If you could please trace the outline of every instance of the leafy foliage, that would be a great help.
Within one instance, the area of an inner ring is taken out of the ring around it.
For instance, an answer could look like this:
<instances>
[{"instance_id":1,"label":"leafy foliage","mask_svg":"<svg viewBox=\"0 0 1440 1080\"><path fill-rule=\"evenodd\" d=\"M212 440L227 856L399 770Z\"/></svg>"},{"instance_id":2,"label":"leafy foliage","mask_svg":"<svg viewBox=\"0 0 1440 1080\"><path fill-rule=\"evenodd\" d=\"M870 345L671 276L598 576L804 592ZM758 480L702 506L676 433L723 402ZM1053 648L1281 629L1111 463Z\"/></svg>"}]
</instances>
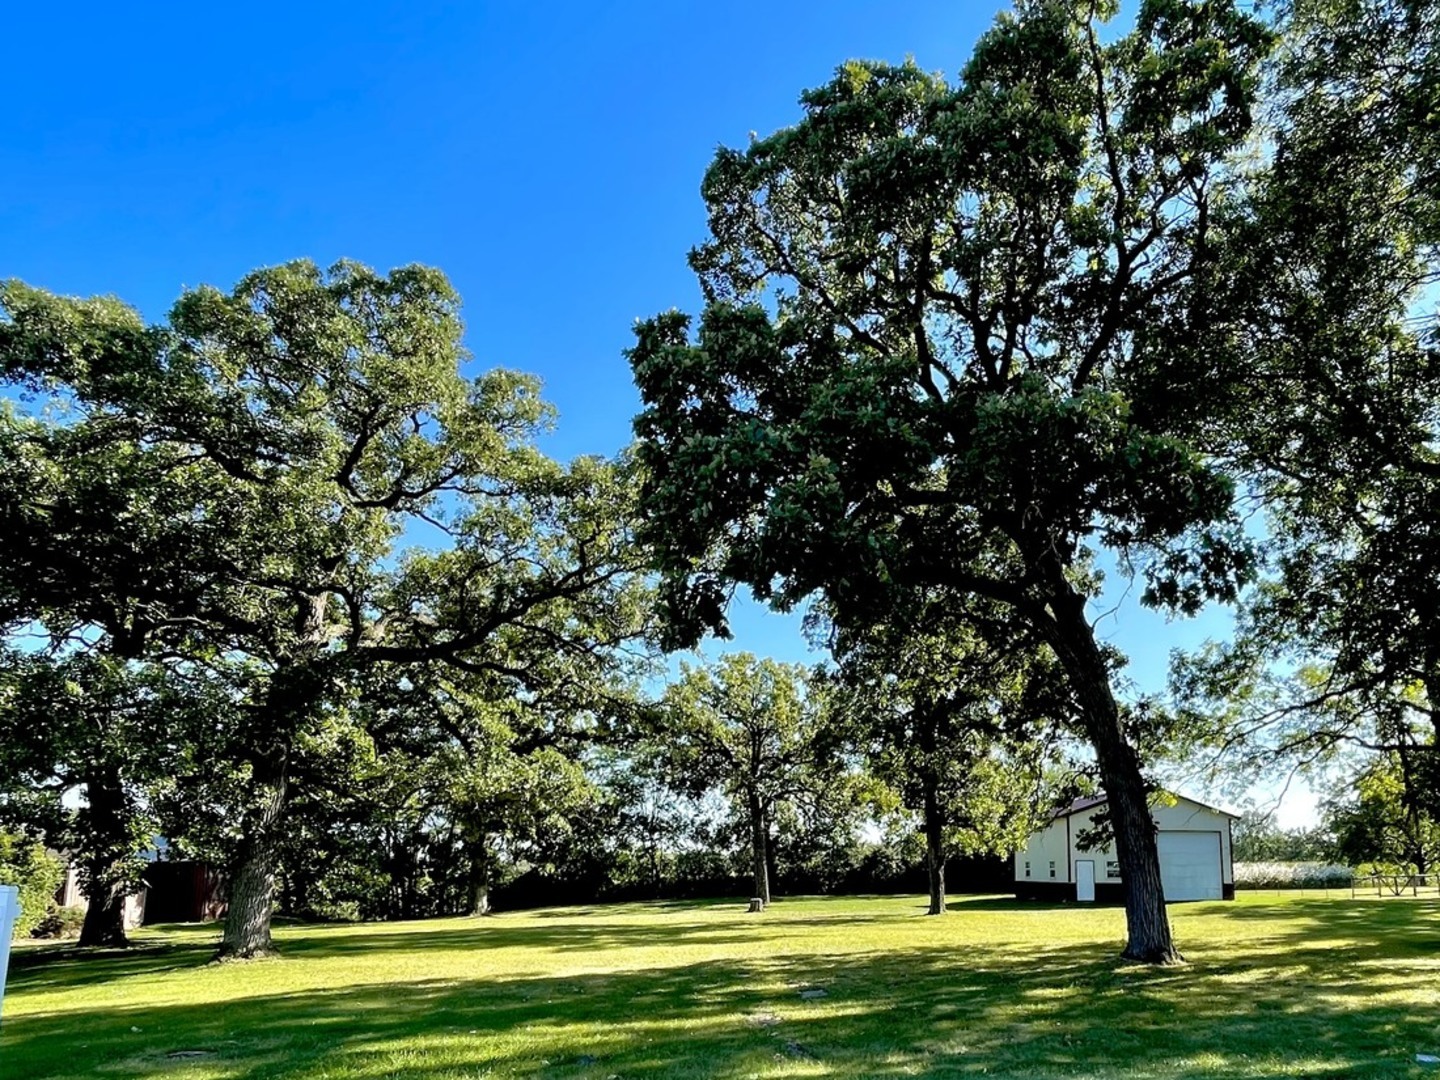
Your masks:
<instances>
[{"instance_id":1,"label":"leafy foliage","mask_svg":"<svg viewBox=\"0 0 1440 1080\"><path fill-rule=\"evenodd\" d=\"M1435 444L1440 383L1433 300L1440 230L1434 113L1440 86L1440 8L1427 0L1297 0L1284 8L1285 45L1275 72L1276 125L1271 159L1252 180L1243 222L1220 257L1226 316L1213 349L1246 378L1218 382L1219 420L1215 443L1244 469L1264 510L1271 573L1248 598L1235 641L1177 664L1176 693L1194 709L1205 752L1221 767L1341 768L1350 773L1399 775L1408 812L1432 818L1440 809L1440 759L1436 756L1440 663L1434 632L1440 552L1433 540L1440 471Z\"/></svg>"},{"instance_id":2,"label":"leafy foliage","mask_svg":"<svg viewBox=\"0 0 1440 1080\"><path fill-rule=\"evenodd\" d=\"M825 707L821 690L809 678L804 668L740 653L724 655L712 670L682 665L680 678L667 688L655 736L666 773L680 790L694 797L716 789L735 806L735 817L749 830L756 897L770 900L770 837L772 825L781 811L804 812L804 797L820 788L814 741ZM837 802L833 797L815 799L815 808Z\"/></svg>"},{"instance_id":3,"label":"leafy foliage","mask_svg":"<svg viewBox=\"0 0 1440 1080\"><path fill-rule=\"evenodd\" d=\"M818 593L845 624L887 620L910 588L949 588L1002 604L1053 649L1068 677L1114 808L1136 959L1173 960L1141 774L1110 687L1111 666L1084 612L1099 546L1145 572L1147 602L1190 613L1212 598L1232 599L1249 572L1250 548L1232 506L1233 480L1197 441L1201 426L1183 384L1210 376L1191 344L1209 327L1208 283L1250 125L1270 31L1232 3L1143 2L1132 31L1102 43L1102 25L1116 5L1056 1L1024 4L981 38L955 86L910 64L847 63L827 85L804 94L799 124L715 157L703 184L711 237L690 256L707 298L697 325L677 311L638 323L630 360L646 407L635 422L645 474L643 538L655 552L666 619L677 644L725 627L724 602L736 582L783 609Z\"/></svg>"},{"instance_id":4,"label":"leafy foliage","mask_svg":"<svg viewBox=\"0 0 1440 1080\"><path fill-rule=\"evenodd\" d=\"M40 844L20 834L0 829L0 884L18 887L21 911L12 929L12 937L26 938L53 910L55 893L64 875L64 865Z\"/></svg>"}]
</instances>

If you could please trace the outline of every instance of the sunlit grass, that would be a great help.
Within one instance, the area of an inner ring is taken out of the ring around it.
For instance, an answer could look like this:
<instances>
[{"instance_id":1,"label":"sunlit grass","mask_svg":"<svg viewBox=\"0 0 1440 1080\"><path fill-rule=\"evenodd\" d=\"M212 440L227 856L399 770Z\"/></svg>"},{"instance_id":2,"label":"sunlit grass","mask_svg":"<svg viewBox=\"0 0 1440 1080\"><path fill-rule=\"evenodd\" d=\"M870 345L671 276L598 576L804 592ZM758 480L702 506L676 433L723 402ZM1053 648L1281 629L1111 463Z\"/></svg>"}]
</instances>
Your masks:
<instances>
[{"instance_id":1,"label":"sunlit grass","mask_svg":"<svg viewBox=\"0 0 1440 1080\"><path fill-rule=\"evenodd\" d=\"M21 948L16 956L0 1034L0 1078L163 1075L174 1080L279 1077L334 1080L500 1077L863 1077L940 1076L1065 1077L1392 1077L1440 1074L1415 1063L1415 1053L1440 1053L1440 906L1435 899L1353 900L1265 896L1171 908L1188 967L1156 971L1117 963L1124 914L1118 910L961 899L944 919L925 918L917 898L787 899L757 917L737 903L628 905L504 914L485 919L280 929L281 959L249 964L209 965L214 926L143 931L132 954L98 959Z\"/></svg>"}]
</instances>

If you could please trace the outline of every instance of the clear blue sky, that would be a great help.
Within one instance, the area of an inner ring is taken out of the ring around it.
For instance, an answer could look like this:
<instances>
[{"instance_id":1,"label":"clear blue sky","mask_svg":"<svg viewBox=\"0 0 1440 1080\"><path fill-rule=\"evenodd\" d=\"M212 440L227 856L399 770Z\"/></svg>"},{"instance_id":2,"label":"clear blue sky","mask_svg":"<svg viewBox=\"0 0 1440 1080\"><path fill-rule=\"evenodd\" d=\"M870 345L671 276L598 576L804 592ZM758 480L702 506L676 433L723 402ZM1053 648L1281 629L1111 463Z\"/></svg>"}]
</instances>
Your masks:
<instances>
[{"instance_id":1,"label":"clear blue sky","mask_svg":"<svg viewBox=\"0 0 1440 1080\"><path fill-rule=\"evenodd\" d=\"M468 342L477 364L538 372L561 415L552 453L614 452L628 441L637 400L623 356L634 319L674 306L695 309L699 295L684 259L705 230L698 185L714 149L794 121L797 96L848 57L905 59L954 75L999 7L996 3L706 3L558 5L349 1L336 3L10 5L0 43L0 273L68 294L114 293L159 320L184 285L230 285L248 269L304 255L324 264L345 256L384 268L417 261L442 267L465 298ZM1103 633L1133 657L1131 676L1143 690L1161 688L1168 650L1226 630L1223 613L1169 625L1131 600L1102 623ZM796 620L769 616L746 605L737 614L737 647L795 660L807 656Z\"/></svg>"}]
</instances>

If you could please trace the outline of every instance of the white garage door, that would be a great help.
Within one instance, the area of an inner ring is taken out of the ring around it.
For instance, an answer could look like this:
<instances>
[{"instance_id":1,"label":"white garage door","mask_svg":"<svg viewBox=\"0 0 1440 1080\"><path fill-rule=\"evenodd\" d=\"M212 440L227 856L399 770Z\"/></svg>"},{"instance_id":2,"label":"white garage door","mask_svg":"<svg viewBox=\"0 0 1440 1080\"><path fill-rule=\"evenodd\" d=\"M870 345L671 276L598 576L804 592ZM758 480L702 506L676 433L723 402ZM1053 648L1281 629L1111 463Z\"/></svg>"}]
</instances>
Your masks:
<instances>
[{"instance_id":1,"label":"white garage door","mask_svg":"<svg viewBox=\"0 0 1440 1080\"><path fill-rule=\"evenodd\" d=\"M1167 901L1222 899L1221 857L1220 834L1216 832L1162 832L1157 835L1158 848L1164 894Z\"/></svg>"}]
</instances>

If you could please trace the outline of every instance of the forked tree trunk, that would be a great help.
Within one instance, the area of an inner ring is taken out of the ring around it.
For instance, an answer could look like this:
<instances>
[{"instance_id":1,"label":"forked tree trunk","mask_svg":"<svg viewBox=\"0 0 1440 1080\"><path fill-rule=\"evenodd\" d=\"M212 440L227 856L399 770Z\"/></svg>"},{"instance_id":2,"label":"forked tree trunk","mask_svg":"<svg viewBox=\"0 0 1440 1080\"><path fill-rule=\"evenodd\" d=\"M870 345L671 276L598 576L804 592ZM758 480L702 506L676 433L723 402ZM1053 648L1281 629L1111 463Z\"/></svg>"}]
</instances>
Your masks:
<instances>
[{"instance_id":1,"label":"forked tree trunk","mask_svg":"<svg viewBox=\"0 0 1440 1080\"><path fill-rule=\"evenodd\" d=\"M123 863L130 852L126 851L129 835L125 820L125 797L118 769L98 768L87 776L85 787L86 806L83 811L90 839L91 851L82 866L82 887L87 903L79 941L80 946L124 947L129 944L124 924L125 903L130 891L130 882Z\"/></svg>"},{"instance_id":2,"label":"forked tree trunk","mask_svg":"<svg viewBox=\"0 0 1440 1080\"><path fill-rule=\"evenodd\" d=\"M288 746L277 744L254 761L255 800L244 821L242 839L231 865L229 880L228 905L218 957L229 959L252 959L274 954L271 926L275 896L279 827L286 801Z\"/></svg>"},{"instance_id":3,"label":"forked tree trunk","mask_svg":"<svg viewBox=\"0 0 1440 1080\"><path fill-rule=\"evenodd\" d=\"M924 806L924 830L926 842L926 856L929 881L929 902L928 915L942 915L946 912L944 820L937 793L932 778L925 781Z\"/></svg>"},{"instance_id":4,"label":"forked tree trunk","mask_svg":"<svg viewBox=\"0 0 1440 1080\"><path fill-rule=\"evenodd\" d=\"M1072 590L1050 599L1054 620L1047 635L1069 678L1079 704L1085 732L1096 754L1114 833L1116 852L1124 883L1128 942L1122 954L1124 958L1143 963L1168 964L1184 960L1174 945L1164 899L1155 831L1137 755L1125 735L1110 684L1108 668L1084 612L1085 598Z\"/></svg>"},{"instance_id":5,"label":"forked tree trunk","mask_svg":"<svg viewBox=\"0 0 1440 1080\"><path fill-rule=\"evenodd\" d=\"M765 817L761 801L756 793L752 791L748 797L751 834L753 880L752 897L761 899L767 906L771 900L767 850L767 831Z\"/></svg>"}]
</instances>

